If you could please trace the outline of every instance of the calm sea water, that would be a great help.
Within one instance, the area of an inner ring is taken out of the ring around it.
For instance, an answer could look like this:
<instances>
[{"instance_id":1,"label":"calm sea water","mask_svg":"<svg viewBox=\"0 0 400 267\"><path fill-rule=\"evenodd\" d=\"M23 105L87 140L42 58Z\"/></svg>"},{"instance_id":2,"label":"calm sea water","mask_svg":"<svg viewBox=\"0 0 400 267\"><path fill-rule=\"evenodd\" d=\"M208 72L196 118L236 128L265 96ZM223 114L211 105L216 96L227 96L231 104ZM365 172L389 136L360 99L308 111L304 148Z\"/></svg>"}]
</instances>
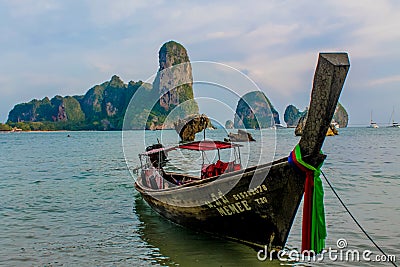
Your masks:
<instances>
[{"instance_id":1,"label":"calm sea water","mask_svg":"<svg viewBox=\"0 0 400 267\"><path fill-rule=\"evenodd\" d=\"M121 132L65 132L0 134L0 200L0 266L277 266L288 263L276 261L259 261L255 251L243 245L190 231L170 223L153 212L134 189L134 181L128 170L123 153L124 149L129 157L129 167L139 164L137 155L143 147L143 132L129 132L131 143L123 148ZM323 150L328 156L323 168L325 173L353 214L381 247L400 261L400 201L400 129L381 129L349 128L340 130L340 136L327 137ZM375 254L380 254L353 222L324 181L326 218L328 226L327 247L337 248L336 243L338 239L345 238L348 245L347 249L370 250ZM277 144L276 151L277 157L286 156L298 141L291 128L276 131ZM298 249L301 242L301 212L299 212L287 242L288 249ZM295 263L299 265L317 265L345 266L375 265L367 262L347 262L338 260L319 263ZM154 142L161 132L146 132L146 142ZM222 138L226 134L221 130L210 132L209 137ZM163 138L172 140L176 137L173 131L166 131ZM264 160L268 160L275 147L271 144Z\"/></svg>"}]
</instances>

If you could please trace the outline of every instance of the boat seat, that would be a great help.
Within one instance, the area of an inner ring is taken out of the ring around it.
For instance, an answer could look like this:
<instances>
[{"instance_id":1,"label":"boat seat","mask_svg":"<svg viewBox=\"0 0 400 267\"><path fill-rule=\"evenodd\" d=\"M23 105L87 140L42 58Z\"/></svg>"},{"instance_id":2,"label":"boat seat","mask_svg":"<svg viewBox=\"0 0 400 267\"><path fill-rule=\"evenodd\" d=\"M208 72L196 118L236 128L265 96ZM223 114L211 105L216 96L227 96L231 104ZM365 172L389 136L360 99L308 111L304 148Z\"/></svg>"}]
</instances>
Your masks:
<instances>
[{"instance_id":1,"label":"boat seat","mask_svg":"<svg viewBox=\"0 0 400 267\"><path fill-rule=\"evenodd\" d=\"M220 175L223 174L228 167L229 163L228 162L224 162L220 160L219 160L215 163L216 175Z\"/></svg>"},{"instance_id":2,"label":"boat seat","mask_svg":"<svg viewBox=\"0 0 400 267\"><path fill-rule=\"evenodd\" d=\"M224 173L227 173L239 170L241 169L241 165L239 164L235 164L234 160L229 162L224 162L220 160L219 159L216 163L212 164L204 164L201 170L201 179L203 179L211 177L220 175Z\"/></svg>"},{"instance_id":3,"label":"boat seat","mask_svg":"<svg viewBox=\"0 0 400 267\"><path fill-rule=\"evenodd\" d=\"M242 168L241 164L234 164L233 169L233 171L237 171L242 169Z\"/></svg>"},{"instance_id":4,"label":"boat seat","mask_svg":"<svg viewBox=\"0 0 400 267\"><path fill-rule=\"evenodd\" d=\"M201 170L201 179L209 178L210 177L215 176L215 164L209 164L207 165L203 165L202 169Z\"/></svg>"}]
</instances>

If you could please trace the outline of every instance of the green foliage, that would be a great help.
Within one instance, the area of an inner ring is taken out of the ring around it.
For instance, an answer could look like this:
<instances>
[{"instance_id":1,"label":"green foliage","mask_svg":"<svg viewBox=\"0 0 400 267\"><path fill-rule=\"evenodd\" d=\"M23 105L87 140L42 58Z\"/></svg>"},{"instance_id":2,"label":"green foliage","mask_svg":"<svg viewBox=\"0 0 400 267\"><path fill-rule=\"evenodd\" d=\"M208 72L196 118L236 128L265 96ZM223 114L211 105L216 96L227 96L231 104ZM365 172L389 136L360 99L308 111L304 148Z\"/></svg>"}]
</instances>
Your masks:
<instances>
[{"instance_id":1,"label":"green foliage","mask_svg":"<svg viewBox=\"0 0 400 267\"><path fill-rule=\"evenodd\" d=\"M189 57L188 57L186 49L180 44L174 41L170 41L163 44L163 45L160 49L159 53L160 57L166 56L171 63L172 61L174 65L180 64L182 63L189 62Z\"/></svg>"},{"instance_id":2,"label":"green foliage","mask_svg":"<svg viewBox=\"0 0 400 267\"><path fill-rule=\"evenodd\" d=\"M243 127L248 129L252 129L267 128L273 126L274 123L280 123L279 119L279 115L263 92L258 91L254 91L244 95L239 101L237 106L236 111L237 116L235 116L234 125L235 128L239 128ZM243 125L239 125L239 118L242 118Z\"/></svg>"},{"instance_id":3,"label":"green foliage","mask_svg":"<svg viewBox=\"0 0 400 267\"><path fill-rule=\"evenodd\" d=\"M36 108L36 113L38 116L37 121L48 121L52 120L52 116L54 112L54 108L51 103L51 102L48 97L44 97L40 102L38 100L38 104Z\"/></svg>"},{"instance_id":4,"label":"green foliage","mask_svg":"<svg viewBox=\"0 0 400 267\"><path fill-rule=\"evenodd\" d=\"M285 110L284 116L284 120L287 125L290 126L295 126L297 125L300 118L301 118L304 113L304 112L299 111L294 105L289 105Z\"/></svg>"},{"instance_id":5,"label":"green foliage","mask_svg":"<svg viewBox=\"0 0 400 267\"><path fill-rule=\"evenodd\" d=\"M29 124L29 123L22 122L12 123L8 122L7 124L13 128L15 127L16 128L22 129L24 131L30 131L31 129L30 125Z\"/></svg>"},{"instance_id":6,"label":"green foliage","mask_svg":"<svg viewBox=\"0 0 400 267\"><path fill-rule=\"evenodd\" d=\"M103 100L103 94L105 89L105 85L104 83L101 85L97 85L89 90L85 95L81 102L82 110L84 111L85 115L88 120L95 120L100 118L101 116L102 106L101 104Z\"/></svg>"},{"instance_id":7,"label":"green foliage","mask_svg":"<svg viewBox=\"0 0 400 267\"><path fill-rule=\"evenodd\" d=\"M85 119L85 115L83 112L79 103L75 98L68 96L66 98L65 96L63 103L65 107L65 111L67 116L67 119L72 122L77 122L84 121Z\"/></svg>"},{"instance_id":8,"label":"green foliage","mask_svg":"<svg viewBox=\"0 0 400 267\"><path fill-rule=\"evenodd\" d=\"M11 131L12 127L10 125L6 124L0 123L0 131Z\"/></svg>"},{"instance_id":9,"label":"green foliage","mask_svg":"<svg viewBox=\"0 0 400 267\"><path fill-rule=\"evenodd\" d=\"M51 99L47 98L40 100L35 99L27 103L18 104L9 112L8 122L14 124L19 123L24 130L118 130L122 129L125 116L128 128L135 129L146 128L163 123L171 111L175 107L171 106L169 111L160 106L158 99L160 98L158 88L153 88L151 84L146 84L141 81L125 84L118 76L114 75L111 80L94 86L87 91L85 95L71 96L64 97L58 96ZM198 104L194 101L188 101L193 99L193 92L191 84L185 84L180 87L178 91L179 103L187 101L187 104L175 110L173 115L181 118L189 114L194 114L198 113ZM171 41L164 44L160 50L160 54L171 56L173 65L190 61L185 48L181 44ZM131 98L138 93L140 87L140 100L135 102L135 107L130 102ZM129 114L125 111L129 110Z\"/></svg>"},{"instance_id":10,"label":"green foliage","mask_svg":"<svg viewBox=\"0 0 400 267\"><path fill-rule=\"evenodd\" d=\"M31 120L32 119L35 112L33 103L32 102L18 104L10 111L8 120L13 121L27 120Z\"/></svg>"}]
</instances>

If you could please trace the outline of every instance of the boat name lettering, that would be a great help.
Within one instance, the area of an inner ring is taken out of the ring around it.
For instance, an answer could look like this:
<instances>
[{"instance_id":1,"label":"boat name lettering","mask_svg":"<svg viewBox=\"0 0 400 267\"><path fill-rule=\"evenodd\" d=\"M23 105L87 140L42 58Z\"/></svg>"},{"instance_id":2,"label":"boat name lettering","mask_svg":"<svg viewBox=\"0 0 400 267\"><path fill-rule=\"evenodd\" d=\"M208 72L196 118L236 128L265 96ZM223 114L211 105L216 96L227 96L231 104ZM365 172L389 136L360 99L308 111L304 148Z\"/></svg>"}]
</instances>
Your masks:
<instances>
[{"instance_id":1,"label":"boat name lettering","mask_svg":"<svg viewBox=\"0 0 400 267\"><path fill-rule=\"evenodd\" d=\"M226 205L221 207L217 207L216 209L217 209L221 216L227 216L235 214L238 214L246 211L250 211L251 209L246 200L241 200L243 201L234 202L236 203Z\"/></svg>"},{"instance_id":2,"label":"boat name lettering","mask_svg":"<svg viewBox=\"0 0 400 267\"><path fill-rule=\"evenodd\" d=\"M205 201L205 203L208 207L213 208L214 208L217 206L222 206L230 203L230 202L226 196L218 189L218 193L217 194L211 193L210 197L211 197L213 204L209 201Z\"/></svg>"},{"instance_id":3,"label":"boat name lettering","mask_svg":"<svg viewBox=\"0 0 400 267\"><path fill-rule=\"evenodd\" d=\"M251 189L247 191L241 192L233 195L233 198L236 200L240 200L256 195L260 193L268 191L266 185L261 185L253 189Z\"/></svg>"},{"instance_id":4,"label":"boat name lettering","mask_svg":"<svg viewBox=\"0 0 400 267\"><path fill-rule=\"evenodd\" d=\"M266 197L262 197L254 200L258 203L256 204L267 204L268 202L268 201Z\"/></svg>"}]
</instances>

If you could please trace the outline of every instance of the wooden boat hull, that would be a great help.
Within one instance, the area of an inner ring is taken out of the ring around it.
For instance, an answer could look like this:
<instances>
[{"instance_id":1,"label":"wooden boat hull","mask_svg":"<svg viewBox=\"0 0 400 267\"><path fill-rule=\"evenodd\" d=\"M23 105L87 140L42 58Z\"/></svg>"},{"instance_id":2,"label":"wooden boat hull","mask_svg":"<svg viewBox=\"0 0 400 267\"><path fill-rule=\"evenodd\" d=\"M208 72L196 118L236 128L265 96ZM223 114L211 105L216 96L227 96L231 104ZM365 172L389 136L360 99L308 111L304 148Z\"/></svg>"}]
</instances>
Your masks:
<instances>
[{"instance_id":1,"label":"wooden boat hull","mask_svg":"<svg viewBox=\"0 0 400 267\"><path fill-rule=\"evenodd\" d=\"M289 164L286 158L271 163L248 168L244 170L226 173L219 176L212 177L165 189L152 189L143 185L140 178L135 184L145 201L157 212L168 219L178 224L197 230L232 239L262 249L266 246L268 250L283 248L285 244L304 191L305 175ZM349 61L346 53L320 53L319 59L315 73L308 117L299 145L304 161L313 166L320 166L325 157L320 151L333 116L349 67Z\"/></svg>"},{"instance_id":2,"label":"wooden boat hull","mask_svg":"<svg viewBox=\"0 0 400 267\"><path fill-rule=\"evenodd\" d=\"M287 157L273 163L247 169L219 177L210 183L205 180L200 181L193 185L174 189L152 190L143 188L140 183L136 183L136 187L148 204L161 215L178 224L198 231L205 232L242 242L254 247L263 248L267 244L269 249L278 249L283 247L287 239L293 221L303 194L305 176L287 163ZM263 182L254 188L249 188L251 182L256 174ZM228 193L222 194L223 189L233 187ZM211 201L204 201L204 196L210 196Z\"/></svg>"}]
</instances>

